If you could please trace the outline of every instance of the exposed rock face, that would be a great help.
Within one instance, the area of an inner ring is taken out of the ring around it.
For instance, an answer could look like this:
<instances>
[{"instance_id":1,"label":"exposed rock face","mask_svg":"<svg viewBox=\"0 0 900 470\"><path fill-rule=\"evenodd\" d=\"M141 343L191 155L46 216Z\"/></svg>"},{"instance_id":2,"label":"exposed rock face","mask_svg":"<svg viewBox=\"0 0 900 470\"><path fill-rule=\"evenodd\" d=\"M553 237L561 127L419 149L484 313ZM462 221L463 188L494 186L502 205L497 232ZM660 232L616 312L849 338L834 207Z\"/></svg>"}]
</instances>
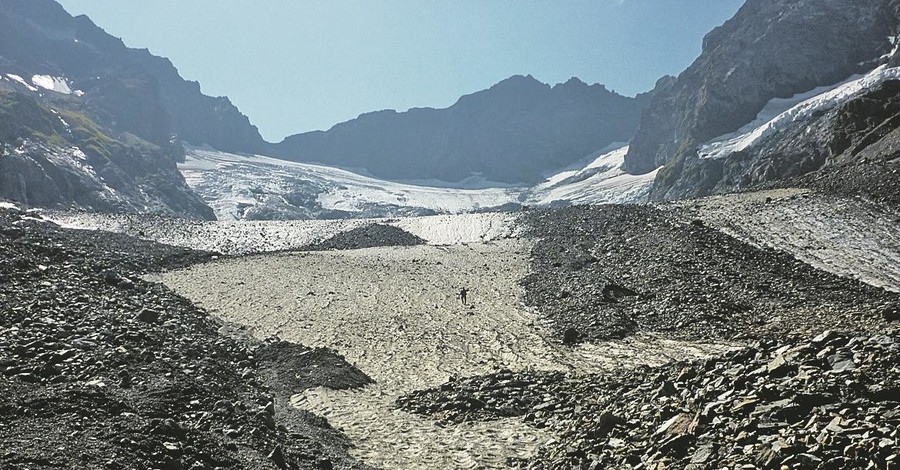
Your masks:
<instances>
[{"instance_id":1,"label":"exposed rock face","mask_svg":"<svg viewBox=\"0 0 900 470\"><path fill-rule=\"evenodd\" d=\"M102 124L131 132L154 143L160 143L160 138L168 140L172 133L194 145L208 144L225 151L245 152L258 151L264 146L257 129L225 98L214 98L201 94L199 83L185 81L168 59L154 56L147 51L127 48L122 41L109 35L85 16L73 17L52 0L0 0L0 65L3 73L15 73L27 79L35 73L66 77L76 88L85 92L84 99L87 107L106 117Z\"/></svg>"},{"instance_id":2,"label":"exposed rock face","mask_svg":"<svg viewBox=\"0 0 900 470\"><path fill-rule=\"evenodd\" d=\"M696 145L737 129L753 120L766 103L777 97L788 97L824 85L835 83L854 74L872 70L880 57L892 49L889 39L897 30L899 1L890 0L749 0L732 19L705 36L702 55L677 78L665 77L657 83L650 106L644 113L626 159L627 170L633 173L645 173L664 165L677 165Z\"/></svg>"},{"instance_id":3,"label":"exposed rock face","mask_svg":"<svg viewBox=\"0 0 900 470\"><path fill-rule=\"evenodd\" d=\"M576 79L551 87L531 77L513 76L486 90L462 97L451 107L444 109L419 108L400 113L390 110L365 114L328 130L295 135L274 146L275 155L296 161L313 162L343 167L364 168L373 175L387 179L435 179L456 182L477 174L489 180L507 183L533 183L541 180L541 174L565 166L615 142L627 141L633 133L642 108L649 98L645 95L631 98L621 96L600 85L588 85Z\"/></svg>"},{"instance_id":4,"label":"exposed rock face","mask_svg":"<svg viewBox=\"0 0 900 470\"><path fill-rule=\"evenodd\" d=\"M201 95L198 84L184 81L170 63L143 50L127 49L121 40L111 37L85 17L73 18L52 0L18 1L0 0L0 189L0 196L32 205L73 207L101 211L152 212L193 218L214 219L213 211L189 189L175 165L184 155L178 139L242 151L262 148L262 140L255 128L229 102Z\"/></svg>"},{"instance_id":5,"label":"exposed rock face","mask_svg":"<svg viewBox=\"0 0 900 470\"><path fill-rule=\"evenodd\" d=\"M758 144L723 159L702 159L695 152L685 153L684 158L662 172L653 191L656 199L672 199L704 196L708 194L767 186L782 186L789 185L822 189L832 193L847 195L862 195L869 199L893 203L900 202L896 189L900 183L900 100L900 80L885 81L881 86L830 110L793 123Z\"/></svg>"},{"instance_id":6,"label":"exposed rock face","mask_svg":"<svg viewBox=\"0 0 900 470\"><path fill-rule=\"evenodd\" d=\"M34 206L53 207L72 207L105 212L148 212L211 220L215 218L212 211L187 185L176 167L176 160L184 156L180 145L167 142L157 145L127 133L116 135L102 128L85 113L73 109L73 101L52 102L10 89L8 85L0 83L0 197Z\"/></svg>"}]
</instances>

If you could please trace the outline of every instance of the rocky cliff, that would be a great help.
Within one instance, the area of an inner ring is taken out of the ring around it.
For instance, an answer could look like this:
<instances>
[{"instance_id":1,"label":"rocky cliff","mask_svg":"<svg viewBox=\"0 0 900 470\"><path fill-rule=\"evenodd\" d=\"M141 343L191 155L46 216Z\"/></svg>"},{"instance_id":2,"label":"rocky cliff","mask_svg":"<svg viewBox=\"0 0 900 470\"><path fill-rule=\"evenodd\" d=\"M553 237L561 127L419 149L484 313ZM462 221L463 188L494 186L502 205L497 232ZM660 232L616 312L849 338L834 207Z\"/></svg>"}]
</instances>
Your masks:
<instances>
[{"instance_id":1,"label":"rocky cliff","mask_svg":"<svg viewBox=\"0 0 900 470\"><path fill-rule=\"evenodd\" d=\"M856 74L865 74L888 60L900 16L900 3L895 0L749 0L734 17L705 37L701 56L678 77L665 77L657 83L650 106L644 113L626 159L627 169L633 173L645 173L661 166L667 166L659 175L653 197L659 199L695 196L788 178L820 169L829 157L843 153L820 143L826 135L864 132L859 126L843 131L841 119L834 120L845 102L820 111L832 113L830 118L819 115L779 132L777 138L769 136L765 149L759 145L719 160L699 162L698 147L734 132L756 119L773 100L786 99L819 87L836 84ZM817 121L817 138L800 141L796 138ZM878 125L874 116L863 126L870 130Z\"/></svg>"},{"instance_id":2,"label":"rocky cliff","mask_svg":"<svg viewBox=\"0 0 900 470\"><path fill-rule=\"evenodd\" d=\"M275 155L289 160L364 169L375 176L387 179L435 179L456 183L475 174L491 181L507 183L532 183L540 181L543 174L575 162L615 142L627 141L633 133L647 96L625 97L610 91L601 85L588 85L575 78L552 87L529 76L514 76L495 85L489 89L465 96L447 109L417 108L406 112L382 111L363 115L358 118L335 126L329 130L295 135L274 146Z\"/></svg>"},{"instance_id":3,"label":"rocky cliff","mask_svg":"<svg viewBox=\"0 0 900 470\"><path fill-rule=\"evenodd\" d=\"M82 104L78 99L67 100L65 96L52 101L17 91L8 82L0 81L0 197L34 206L74 208L106 212L148 212L200 219L214 219L213 212L187 185L176 167L176 161L184 156L181 146L174 143L155 144L128 133L116 134L98 124L79 108Z\"/></svg>"},{"instance_id":4,"label":"rocky cliff","mask_svg":"<svg viewBox=\"0 0 900 470\"><path fill-rule=\"evenodd\" d=\"M132 132L152 142L168 141L170 134L176 134L180 139L195 145L207 144L226 151L249 152L262 150L264 143L257 130L242 113L225 97L215 98L201 94L199 83L184 80L169 60L152 55L146 50L127 48L121 40L106 33L85 16L72 17L58 4L51 0L0 0L0 67L3 73L17 74L27 81L35 74L64 78L72 88L83 91L85 102L105 118L103 123ZM137 111L132 106L137 103L151 106L138 106ZM136 127L135 122L148 122Z\"/></svg>"},{"instance_id":5,"label":"rocky cliff","mask_svg":"<svg viewBox=\"0 0 900 470\"><path fill-rule=\"evenodd\" d=\"M259 150L265 145L256 128L226 99L203 96L197 83L184 81L169 61L152 55L148 51L131 49L93 24L86 16L73 17L52 0L0 0L0 196L28 204L107 211L154 212L197 218L213 218L212 210L189 189L175 164L184 155L180 143L207 144L240 152Z\"/></svg>"}]
</instances>

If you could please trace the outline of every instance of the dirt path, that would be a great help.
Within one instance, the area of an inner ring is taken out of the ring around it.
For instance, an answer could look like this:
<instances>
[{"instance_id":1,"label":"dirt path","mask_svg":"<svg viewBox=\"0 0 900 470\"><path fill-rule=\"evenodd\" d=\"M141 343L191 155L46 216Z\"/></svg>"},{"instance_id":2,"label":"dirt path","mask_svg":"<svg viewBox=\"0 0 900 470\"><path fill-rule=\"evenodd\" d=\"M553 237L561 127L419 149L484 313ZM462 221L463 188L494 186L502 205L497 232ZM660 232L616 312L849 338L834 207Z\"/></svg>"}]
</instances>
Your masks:
<instances>
[{"instance_id":1,"label":"dirt path","mask_svg":"<svg viewBox=\"0 0 900 470\"><path fill-rule=\"evenodd\" d=\"M510 239L492 243L442 247L380 248L339 252L289 253L263 255L210 263L162 275L163 282L225 320L247 325L260 339L272 335L307 345L334 348L377 382L362 390L346 392L318 389L293 397L294 405L324 416L356 442L355 455L370 464L385 468L502 468L508 457L527 457L552 436L514 420L439 427L432 421L394 410L394 399L407 392L440 385L453 376L484 374L503 368L590 372L638 363L661 363L671 358L696 357L721 351L723 346L686 344L649 337L569 348L547 340L541 333L536 315L521 307L518 281L526 274L528 246L520 240ZM462 286L469 287L471 308L462 305L455 295Z\"/></svg>"},{"instance_id":2,"label":"dirt path","mask_svg":"<svg viewBox=\"0 0 900 470\"><path fill-rule=\"evenodd\" d=\"M702 219L731 235L759 246L766 246L791 253L799 259L817 268L900 293L900 213L857 199L833 197L798 189L781 189L754 193L726 195L673 204L693 211Z\"/></svg>"}]
</instances>

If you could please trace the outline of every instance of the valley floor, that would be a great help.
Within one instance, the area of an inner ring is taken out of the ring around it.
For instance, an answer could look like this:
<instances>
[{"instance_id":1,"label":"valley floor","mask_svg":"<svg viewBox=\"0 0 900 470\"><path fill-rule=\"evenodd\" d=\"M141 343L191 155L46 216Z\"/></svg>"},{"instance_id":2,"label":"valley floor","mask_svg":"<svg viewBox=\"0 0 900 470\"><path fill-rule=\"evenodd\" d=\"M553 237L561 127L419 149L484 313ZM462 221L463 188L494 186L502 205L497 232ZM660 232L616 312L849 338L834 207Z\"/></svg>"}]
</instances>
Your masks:
<instances>
[{"instance_id":1,"label":"valley floor","mask_svg":"<svg viewBox=\"0 0 900 470\"><path fill-rule=\"evenodd\" d=\"M482 214L364 221L196 223L145 217L47 214L69 228L99 228L217 253L200 255L201 263L180 262L132 269L145 275L139 286L156 286L231 327L220 330L262 348L241 366L258 369L257 383L274 386L275 419L304 423L305 437L322 431L327 457L337 469L368 465L381 468L643 468L770 467L894 468L900 460L900 331L898 216L893 210L855 199L841 199L799 190L778 190L651 206L602 206L503 214ZM366 233L368 223L386 224L422 238L423 246L377 246ZM332 246L372 246L355 250L309 251L307 246L332 236L359 239L334 242ZM25 310L0 331L21 333L37 325ZM325 418L335 431L310 428L314 414ZM303 462L277 431L272 439ZM456 294L467 286L470 304L463 306ZM7 373L0 378L18 387L18 375ZM1 351L14 361L21 350ZM353 444L343 455L342 438ZM258 446L270 438L254 434ZM61 233L90 234L65 228ZM96 231L99 240L114 236Z\"/></svg>"},{"instance_id":2,"label":"valley floor","mask_svg":"<svg viewBox=\"0 0 900 470\"><path fill-rule=\"evenodd\" d=\"M337 391L318 388L293 397L294 405L323 416L349 436L357 446L353 454L368 464L383 468L503 468L507 459L532 457L538 447L554 436L550 433L525 425L519 417L490 422L437 427L432 420L396 410L394 402L404 394L441 385L452 378L488 374L505 369L515 371L538 370L582 374L642 364L659 365L673 359L704 357L728 350L727 345L672 341L644 334L627 340L580 344L577 348L560 345L540 323L538 315L523 308L518 281L527 274L529 245L522 239L506 239L487 244L378 248L344 251L260 255L209 263L161 275L160 281L225 321L246 325L260 340L273 335L303 345L335 349L376 382L361 390ZM470 289L467 306L456 295L462 286Z\"/></svg>"}]
</instances>

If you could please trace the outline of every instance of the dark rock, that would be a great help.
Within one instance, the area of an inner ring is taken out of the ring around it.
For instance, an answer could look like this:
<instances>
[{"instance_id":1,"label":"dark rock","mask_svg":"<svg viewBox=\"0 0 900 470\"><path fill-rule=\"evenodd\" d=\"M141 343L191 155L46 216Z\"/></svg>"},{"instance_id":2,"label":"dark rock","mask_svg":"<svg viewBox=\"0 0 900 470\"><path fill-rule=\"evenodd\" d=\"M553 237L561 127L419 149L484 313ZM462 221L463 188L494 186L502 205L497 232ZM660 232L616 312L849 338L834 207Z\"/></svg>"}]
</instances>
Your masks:
<instances>
[{"instance_id":1,"label":"dark rock","mask_svg":"<svg viewBox=\"0 0 900 470\"><path fill-rule=\"evenodd\" d=\"M372 224L350 230L336 235L326 240L304 247L303 250L311 251L344 250L393 246L412 246L426 244L426 241L397 227L379 224Z\"/></svg>"},{"instance_id":2,"label":"dark rock","mask_svg":"<svg viewBox=\"0 0 900 470\"><path fill-rule=\"evenodd\" d=\"M621 299L627 297L632 297L638 295L636 292L626 287L610 283L604 286L602 293L604 301L611 302L616 302Z\"/></svg>"},{"instance_id":3,"label":"dark rock","mask_svg":"<svg viewBox=\"0 0 900 470\"><path fill-rule=\"evenodd\" d=\"M564 331L563 338L563 343L568 345L572 345L577 343L579 339L578 331L573 328L569 328Z\"/></svg>"},{"instance_id":4,"label":"dark rock","mask_svg":"<svg viewBox=\"0 0 900 470\"><path fill-rule=\"evenodd\" d=\"M769 374L773 376L778 377L785 375L790 371L792 367L787 361L783 355L780 354L767 364L766 368Z\"/></svg>"},{"instance_id":5,"label":"dark rock","mask_svg":"<svg viewBox=\"0 0 900 470\"><path fill-rule=\"evenodd\" d=\"M157 323L160 318L160 312L152 309L144 308L138 312L135 318L139 321L146 323Z\"/></svg>"},{"instance_id":6,"label":"dark rock","mask_svg":"<svg viewBox=\"0 0 900 470\"><path fill-rule=\"evenodd\" d=\"M850 371L855 369L856 367L852 357L848 354L844 353L839 353L829 356L827 359L830 366L833 371L838 372Z\"/></svg>"},{"instance_id":7,"label":"dark rock","mask_svg":"<svg viewBox=\"0 0 900 470\"><path fill-rule=\"evenodd\" d=\"M341 167L364 168L371 174L390 180L431 179L458 182L476 173L490 180L511 183L535 183L544 180L544 172L557 170L613 143L626 141L633 135L641 110L647 101L646 94L627 99L598 84L588 85L576 79L551 87L529 76L513 76L485 90L461 97L452 107L444 109L415 109L400 113L391 110L368 113L324 132L316 131L289 137L272 148L277 155L291 160L322 163Z\"/></svg>"},{"instance_id":8,"label":"dark rock","mask_svg":"<svg viewBox=\"0 0 900 470\"><path fill-rule=\"evenodd\" d=\"M279 445L272 450L267 457L279 468L283 469L287 468L287 463L281 446Z\"/></svg>"},{"instance_id":9,"label":"dark rock","mask_svg":"<svg viewBox=\"0 0 900 470\"><path fill-rule=\"evenodd\" d=\"M110 285L117 286L122 282L124 278L120 274L115 271L111 270L107 270L102 273L102 276L105 282Z\"/></svg>"}]
</instances>

